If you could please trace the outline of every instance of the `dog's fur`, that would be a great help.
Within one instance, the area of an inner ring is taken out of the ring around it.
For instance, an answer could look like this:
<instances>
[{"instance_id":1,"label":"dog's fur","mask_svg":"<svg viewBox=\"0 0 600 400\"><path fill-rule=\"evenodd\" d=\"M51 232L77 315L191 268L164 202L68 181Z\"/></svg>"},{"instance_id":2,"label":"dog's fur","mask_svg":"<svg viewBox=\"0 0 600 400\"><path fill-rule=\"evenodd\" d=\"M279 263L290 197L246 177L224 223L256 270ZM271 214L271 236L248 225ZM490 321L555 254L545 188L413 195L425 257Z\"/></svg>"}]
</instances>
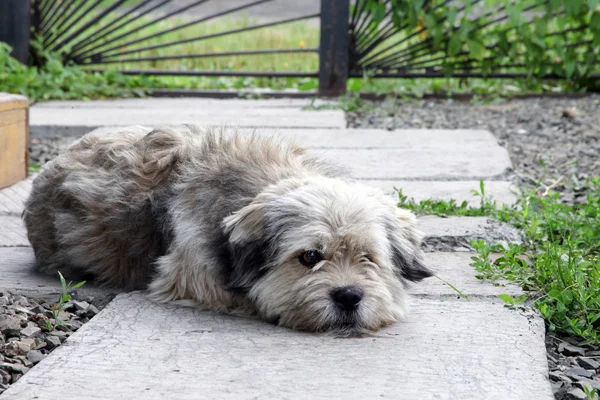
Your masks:
<instances>
[{"instance_id":1,"label":"dog's fur","mask_svg":"<svg viewBox=\"0 0 600 400\"><path fill-rule=\"evenodd\" d=\"M24 218L40 271L54 274L58 270L72 278L90 274L106 284L131 289L149 288L150 297L158 301L190 300L203 307L224 312L256 313L263 319L294 329L319 331L339 329L357 331L374 330L398 320L405 314L407 281L417 281L432 275L423 263L419 232L415 229L415 217L407 211L397 208L393 200L379 191L350 180L345 170L297 146L269 138L212 131L189 125L183 127L152 130L144 127L130 127L105 135L88 134L49 164L34 181L32 193L26 204ZM332 292L339 288L350 288L363 295L358 308L350 312L342 311L332 299ZM323 259L310 269L299 261L304 251L312 249L321 252Z\"/></svg>"}]
</instances>

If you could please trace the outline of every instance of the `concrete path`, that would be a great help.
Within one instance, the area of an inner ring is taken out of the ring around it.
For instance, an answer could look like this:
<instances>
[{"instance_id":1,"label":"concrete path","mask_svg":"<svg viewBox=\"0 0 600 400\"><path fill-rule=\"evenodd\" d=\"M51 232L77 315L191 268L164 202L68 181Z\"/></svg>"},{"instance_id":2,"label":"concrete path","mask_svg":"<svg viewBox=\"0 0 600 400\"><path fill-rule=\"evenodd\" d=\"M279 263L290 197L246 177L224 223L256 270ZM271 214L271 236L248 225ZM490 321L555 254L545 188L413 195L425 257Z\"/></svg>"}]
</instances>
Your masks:
<instances>
[{"instance_id":1,"label":"concrete path","mask_svg":"<svg viewBox=\"0 0 600 400\"><path fill-rule=\"evenodd\" d=\"M468 244L471 239L519 241L521 236L515 230L485 218L421 217L420 226L424 232L428 263L439 275L412 287L411 313L405 321L384 329L370 338L350 339L295 332L250 319L224 315L188 308L152 304L139 292L121 294L99 314L3 394L1 399L82 399L312 398L537 399L553 398L547 375L543 320L534 313L506 309L497 294L521 295L521 289L513 286L493 286L475 278ZM292 136L313 150L322 151L350 166L358 178L392 193L395 186L420 199L431 197L474 200L469 192L478 188L478 179L485 179L488 193L509 204L515 199L513 188L502 177L511 166L507 154L487 131L376 131L348 130L330 123L344 118L339 111L301 111L302 101L210 102L195 101L186 106L184 102L174 101L172 110L194 106L204 111L183 110L192 116L210 110L214 119L235 114L252 114L263 108L296 113L303 129L278 129L279 134ZM42 294L57 289L57 281L30 273L34 255L24 239L25 232L18 222L19 206L29 189L26 182L0 192L0 285ZM122 102L36 104L31 113L32 125L50 127L44 134L58 132L71 122L81 122L79 114L84 109L109 117L121 105L157 116L151 104L170 104L141 100ZM142 114L123 112L119 125L127 125ZM221 114L215 103L237 108L237 113ZM43 118L62 109L62 117L51 123ZM459 289L470 301L463 300L445 281ZM156 123L167 123L177 119L175 114L161 122L156 116Z\"/></svg>"}]
</instances>

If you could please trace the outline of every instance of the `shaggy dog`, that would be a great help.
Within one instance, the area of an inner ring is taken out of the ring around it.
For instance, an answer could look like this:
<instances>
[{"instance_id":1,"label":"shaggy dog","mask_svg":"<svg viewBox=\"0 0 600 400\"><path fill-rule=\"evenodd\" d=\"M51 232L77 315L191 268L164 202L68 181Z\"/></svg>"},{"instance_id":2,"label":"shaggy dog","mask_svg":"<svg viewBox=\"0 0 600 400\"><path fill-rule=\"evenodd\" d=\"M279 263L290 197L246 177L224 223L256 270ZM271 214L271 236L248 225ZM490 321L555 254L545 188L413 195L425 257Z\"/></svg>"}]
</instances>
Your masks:
<instances>
[{"instance_id":1,"label":"shaggy dog","mask_svg":"<svg viewBox=\"0 0 600 400\"><path fill-rule=\"evenodd\" d=\"M131 126L106 135L87 134L47 166L35 180L23 215L40 271L55 274L57 270L72 277L93 276L105 284L130 289L148 288L151 299L162 302L186 300L202 307L223 312L257 314L264 320L297 330L370 332L401 319L406 310L407 283L432 276L424 265L415 216L397 207L392 199L375 189L350 180L345 170L297 146L272 139L188 126L159 129Z\"/></svg>"}]
</instances>

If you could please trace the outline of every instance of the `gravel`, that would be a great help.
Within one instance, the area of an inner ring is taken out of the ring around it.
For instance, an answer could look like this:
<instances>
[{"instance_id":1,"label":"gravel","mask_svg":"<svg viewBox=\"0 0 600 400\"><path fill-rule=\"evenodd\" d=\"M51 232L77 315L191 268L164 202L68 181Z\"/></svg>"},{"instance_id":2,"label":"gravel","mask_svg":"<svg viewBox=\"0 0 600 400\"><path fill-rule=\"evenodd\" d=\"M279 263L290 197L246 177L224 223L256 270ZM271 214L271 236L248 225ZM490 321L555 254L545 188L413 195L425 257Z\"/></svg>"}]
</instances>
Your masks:
<instances>
[{"instance_id":1,"label":"gravel","mask_svg":"<svg viewBox=\"0 0 600 400\"><path fill-rule=\"evenodd\" d=\"M416 128L445 129L485 129L493 133L501 145L507 148L514 166L513 177L515 183L544 188L551 186L555 190L562 192L566 202L581 202L585 197L585 179L590 176L600 177L600 95L591 95L581 98L538 98L514 100L496 104L477 104L446 100L415 101L403 104L396 101L388 101L381 103L366 103L363 112L347 112L348 127L357 128L402 129Z\"/></svg>"},{"instance_id":2,"label":"gravel","mask_svg":"<svg viewBox=\"0 0 600 400\"><path fill-rule=\"evenodd\" d=\"M546 345L548 357L549 376L555 396L556 400L563 400L577 398L586 390L590 391L595 389L600 393L600 346L579 343L575 338L551 334L547 334L546 339ZM586 399L587 395L581 398Z\"/></svg>"},{"instance_id":3,"label":"gravel","mask_svg":"<svg viewBox=\"0 0 600 400\"><path fill-rule=\"evenodd\" d=\"M14 290L0 289L0 394L42 360L52 351L58 347L72 334L99 312L98 307L102 308L108 302L109 298L102 298L86 297L82 299L77 299L77 292L72 293L74 299L64 305L64 311L59 312L60 321L54 321L52 313L52 308L56 299L39 298L27 297ZM48 320L51 324L51 328L48 327Z\"/></svg>"}]
</instances>

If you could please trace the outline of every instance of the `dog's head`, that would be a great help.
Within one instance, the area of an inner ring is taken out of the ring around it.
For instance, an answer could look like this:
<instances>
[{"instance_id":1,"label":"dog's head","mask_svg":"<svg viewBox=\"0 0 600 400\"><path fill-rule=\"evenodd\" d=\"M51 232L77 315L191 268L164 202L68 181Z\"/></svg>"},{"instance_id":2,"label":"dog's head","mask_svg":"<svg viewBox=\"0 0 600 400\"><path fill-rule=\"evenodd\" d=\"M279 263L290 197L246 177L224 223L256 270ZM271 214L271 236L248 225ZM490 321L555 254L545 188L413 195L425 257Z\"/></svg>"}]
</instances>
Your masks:
<instances>
[{"instance_id":1,"label":"dog's head","mask_svg":"<svg viewBox=\"0 0 600 400\"><path fill-rule=\"evenodd\" d=\"M232 263L227 274L229 289L242 291L253 302L263 318L293 329L315 331L336 330L350 332L371 331L399 320L405 314L406 281L418 281L433 274L423 265L423 255L420 249L420 235L415 226L416 218L409 212L398 208L390 198L379 191L360 184L319 177L300 180L289 179L270 187L255 198L253 202L225 220L223 224L226 233Z\"/></svg>"}]
</instances>

